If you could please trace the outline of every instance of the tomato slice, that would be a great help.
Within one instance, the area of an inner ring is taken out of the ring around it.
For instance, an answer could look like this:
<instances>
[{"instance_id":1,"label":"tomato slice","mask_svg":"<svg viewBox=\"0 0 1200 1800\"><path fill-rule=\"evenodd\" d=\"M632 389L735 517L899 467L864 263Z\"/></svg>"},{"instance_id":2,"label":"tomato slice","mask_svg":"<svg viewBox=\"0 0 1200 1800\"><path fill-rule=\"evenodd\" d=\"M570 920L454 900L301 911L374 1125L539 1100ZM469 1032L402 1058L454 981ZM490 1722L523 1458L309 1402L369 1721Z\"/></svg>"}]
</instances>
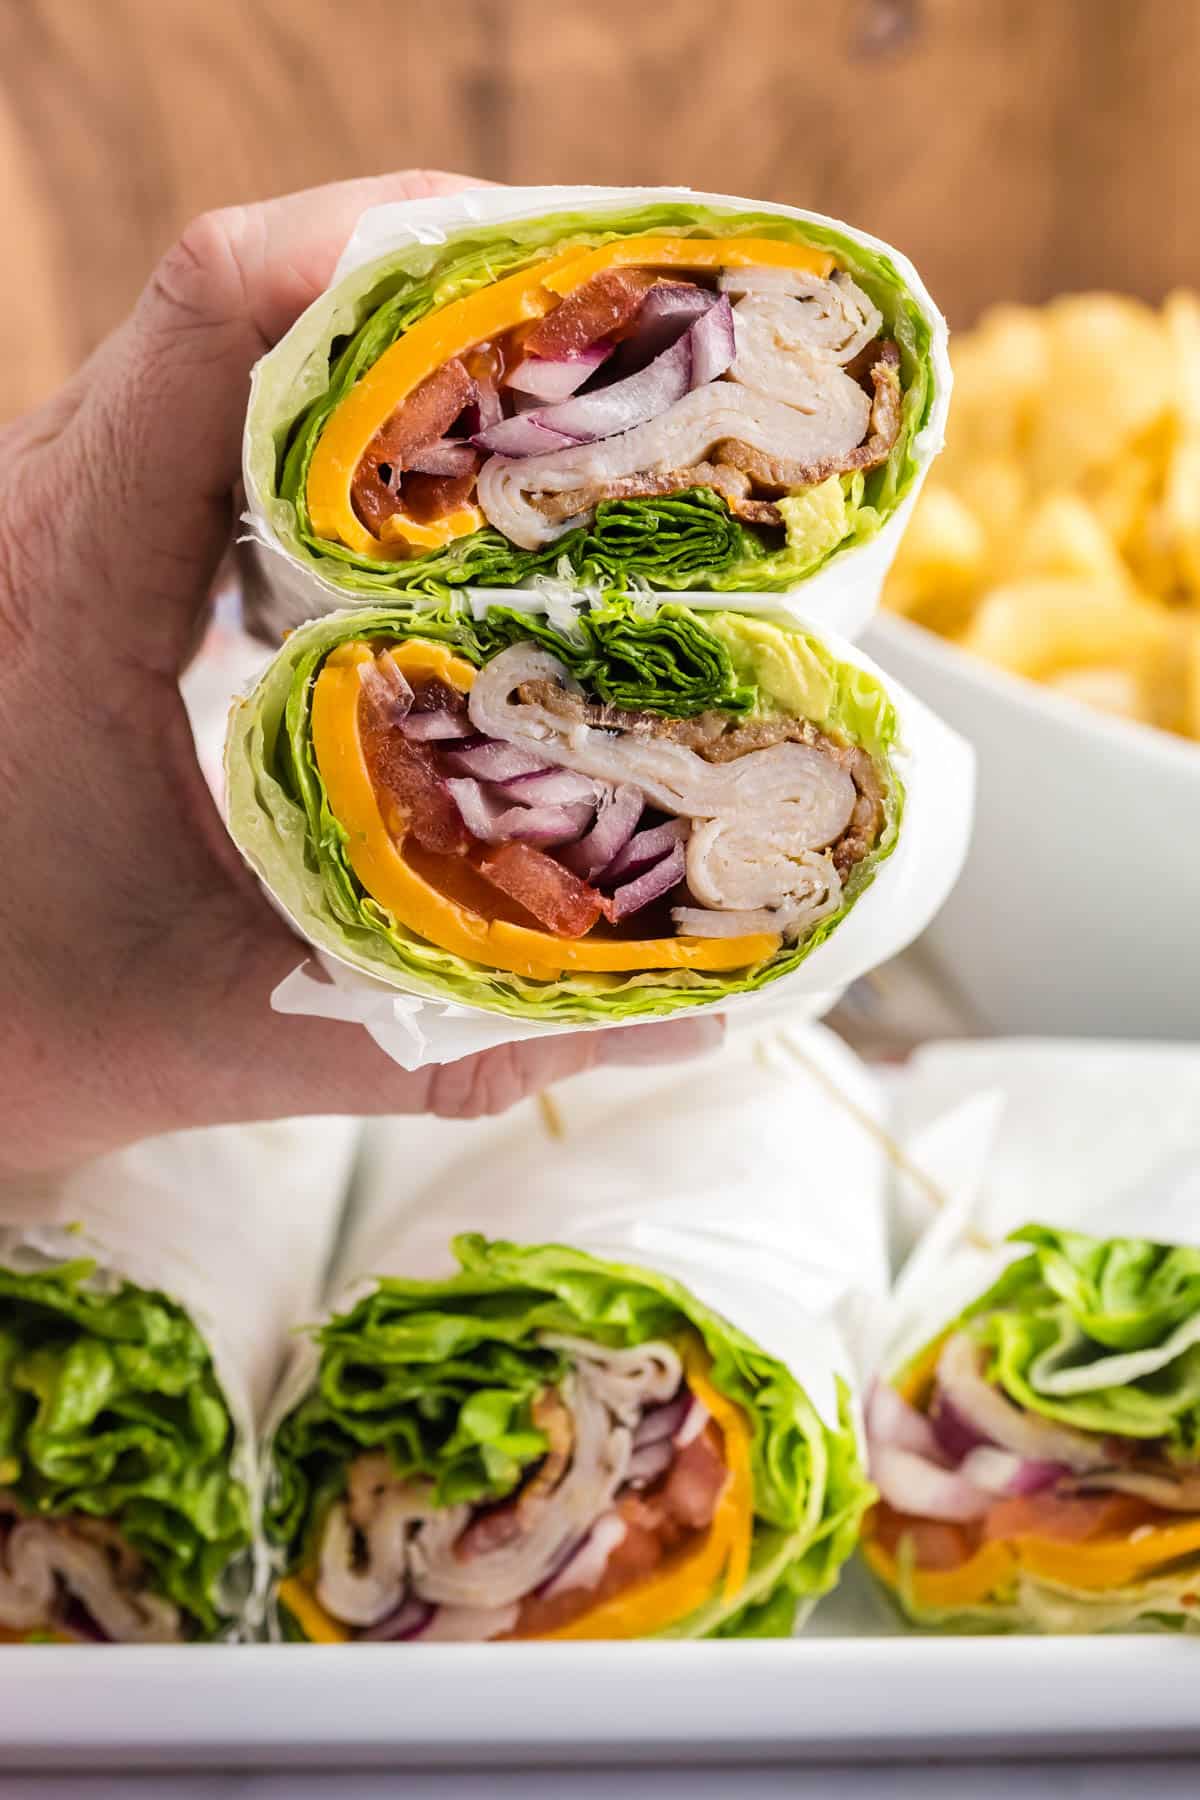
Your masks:
<instances>
[{"instance_id":1,"label":"tomato slice","mask_svg":"<svg viewBox=\"0 0 1200 1800\"><path fill-rule=\"evenodd\" d=\"M651 272L633 269L611 269L599 273L583 284L525 333L522 346L527 355L558 359L577 355L602 338L610 336L631 324L640 310L646 291L658 278Z\"/></svg>"},{"instance_id":2,"label":"tomato slice","mask_svg":"<svg viewBox=\"0 0 1200 1800\"><path fill-rule=\"evenodd\" d=\"M530 845L515 843L484 851L474 858L483 878L525 908L547 930L561 937L580 938L596 924L604 908L603 896L546 853Z\"/></svg>"},{"instance_id":3,"label":"tomato slice","mask_svg":"<svg viewBox=\"0 0 1200 1800\"><path fill-rule=\"evenodd\" d=\"M984 1539L1008 1539L1031 1536L1068 1542L1083 1542L1101 1536L1121 1536L1159 1517L1158 1512L1143 1499L1118 1493L1082 1494L1058 1494L1048 1490L1033 1495L999 1500L989 1510L983 1521Z\"/></svg>"},{"instance_id":4,"label":"tomato slice","mask_svg":"<svg viewBox=\"0 0 1200 1800\"><path fill-rule=\"evenodd\" d=\"M969 1524L931 1520L899 1512L881 1501L872 1512L870 1534L892 1558L897 1555L901 1540L911 1540L916 1564L921 1569L945 1571L961 1566L976 1553L980 1539L979 1526L973 1522Z\"/></svg>"},{"instance_id":5,"label":"tomato slice","mask_svg":"<svg viewBox=\"0 0 1200 1800\"><path fill-rule=\"evenodd\" d=\"M457 807L437 770L434 748L429 743L409 741L366 689L359 697L359 729L365 762L389 832L397 840L408 835L424 849L445 854L465 854L472 842Z\"/></svg>"}]
</instances>

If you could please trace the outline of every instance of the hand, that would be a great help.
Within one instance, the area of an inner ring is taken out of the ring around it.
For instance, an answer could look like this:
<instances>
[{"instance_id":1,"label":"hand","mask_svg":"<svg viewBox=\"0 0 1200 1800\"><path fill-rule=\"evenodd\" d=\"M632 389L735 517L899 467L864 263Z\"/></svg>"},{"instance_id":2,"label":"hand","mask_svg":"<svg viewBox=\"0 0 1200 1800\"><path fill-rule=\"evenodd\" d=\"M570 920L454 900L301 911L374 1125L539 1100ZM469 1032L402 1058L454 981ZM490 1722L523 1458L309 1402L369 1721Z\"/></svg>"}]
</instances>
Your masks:
<instances>
[{"instance_id":1,"label":"hand","mask_svg":"<svg viewBox=\"0 0 1200 1800\"><path fill-rule=\"evenodd\" d=\"M686 1055L712 1046L721 1028L709 1018L527 1042L410 1075L400 1071L357 1026L273 1014L268 996L302 952L265 902L228 841L200 774L177 681L203 630L212 578L229 540L250 367L324 288L354 222L365 206L474 185L457 176L412 172L335 186L199 218L160 263L131 316L49 404L0 433L0 769L6 865L0 884L3 1002L0 1011L0 1172L50 1168L166 1129L309 1112L432 1112L463 1117L501 1110L548 1083L597 1063Z\"/></svg>"}]
</instances>

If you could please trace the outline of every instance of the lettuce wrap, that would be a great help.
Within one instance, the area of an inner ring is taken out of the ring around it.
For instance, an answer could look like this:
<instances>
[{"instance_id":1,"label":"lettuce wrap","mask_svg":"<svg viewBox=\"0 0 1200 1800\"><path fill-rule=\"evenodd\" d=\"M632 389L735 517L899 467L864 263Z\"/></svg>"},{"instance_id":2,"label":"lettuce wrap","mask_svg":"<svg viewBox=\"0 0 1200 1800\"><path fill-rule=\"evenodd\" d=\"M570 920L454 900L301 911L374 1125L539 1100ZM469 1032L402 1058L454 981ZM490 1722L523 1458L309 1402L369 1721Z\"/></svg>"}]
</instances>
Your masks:
<instances>
[{"instance_id":1,"label":"lettuce wrap","mask_svg":"<svg viewBox=\"0 0 1200 1800\"><path fill-rule=\"evenodd\" d=\"M285 1330L297 1308L315 1301L348 1166L353 1127L341 1121L181 1134L107 1157L55 1183L31 1181L0 1193L0 1642L174 1643L234 1638L252 1627L263 1598L255 1428L277 1374Z\"/></svg>"},{"instance_id":2,"label":"lettuce wrap","mask_svg":"<svg viewBox=\"0 0 1200 1800\"><path fill-rule=\"evenodd\" d=\"M844 1385L850 1362L829 1314L839 1294L884 1281L882 1216L869 1182L853 1193L840 1233L805 1232L796 1216L792 1126L828 1108L824 1089L739 1045L692 1072L652 1071L586 1077L490 1126L470 1150L453 1126L431 1121L368 1125L351 1235L342 1254L332 1314L301 1353L277 1405L265 1518L278 1569L278 1630L321 1643L786 1635L836 1579L869 1498ZM874 1145L835 1128L827 1160L845 1151L844 1175L874 1172ZM847 1053L819 1037L816 1056L839 1067ZM524 1237L484 1238L469 1222ZM813 1148L814 1179L826 1159Z\"/></svg>"},{"instance_id":3,"label":"lettuce wrap","mask_svg":"<svg viewBox=\"0 0 1200 1800\"><path fill-rule=\"evenodd\" d=\"M256 369L246 432L244 474L254 541L251 616L273 632L352 599L409 593L443 600L453 590L528 588L547 580L609 592L782 593L810 583L836 560L865 588L869 612L897 533L891 531L939 445L949 383L944 324L911 267L884 244L813 214L673 190L493 190L380 209L366 216L332 286ZM854 573L854 559L883 531L889 544Z\"/></svg>"},{"instance_id":4,"label":"lettuce wrap","mask_svg":"<svg viewBox=\"0 0 1200 1800\"><path fill-rule=\"evenodd\" d=\"M902 740L898 709L877 674L791 620L622 600L545 616L499 604L480 609L395 603L333 615L295 631L231 721L226 757L229 826L244 855L300 931L322 951L393 988L545 1025L617 1023L727 1000L793 974L840 930L904 840L911 750ZM947 733L942 757L928 753L924 784L950 789L936 826L914 839L895 884L925 908L915 922L880 901L876 933L917 931L954 879L969 811L969 760ZM872 931L864 926L854 953L872 961ZM910 704L905 728L927 729Z\"/></svg>"},{"instance_id":5,"label":"lettuce wrap","mask_svg":"<svg viewBox=\"0 0 1200 1800\"><path fill-rule=\"evenodd\" d=\"M913 1623L932 1629L1069 1632L1141 1629L1195 1630L1200 1622L1200 1249L1130 1237L1101 1238L1057 1227L1031 1224L1011 1234L1011 1243L1029 1248L937 1338L874 1391L868 1409L871 1471L883 1497L867 1522L863 1546L867 1561Z\"/></svg>"}]
</instances>

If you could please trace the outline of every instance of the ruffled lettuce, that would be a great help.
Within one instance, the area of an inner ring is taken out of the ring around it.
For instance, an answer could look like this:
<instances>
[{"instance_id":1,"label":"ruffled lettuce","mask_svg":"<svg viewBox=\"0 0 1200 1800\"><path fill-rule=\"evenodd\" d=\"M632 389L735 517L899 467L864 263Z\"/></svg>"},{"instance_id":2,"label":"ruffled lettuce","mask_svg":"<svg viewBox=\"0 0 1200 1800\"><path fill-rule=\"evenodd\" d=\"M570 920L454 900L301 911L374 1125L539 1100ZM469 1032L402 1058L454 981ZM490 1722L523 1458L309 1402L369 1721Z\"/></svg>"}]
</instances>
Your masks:
<instances>
[{"instance_id":1,"label":"ruffled lettuce","mask_svg":"<svg viewBox=\"0 0 1200 1800\"><path fill-rule=\"evenodd\" d=\"M415 245L357 272L306 314L307 323L263 367L248 428L251 478L282 546L350 595L401 591L441 598L457 586L514 587L557 565L577 581L618 591L640 586L669 590L778 591L792 587L836 555L868 540L902 500L918 472L916 439L934 404L930 327L890 259L832 228L764 213L732 212L696 204L659 203L605 216L572 212L456 233L445 245ZM624 236L654 232L688 236L756 236L828 248L880 309L885 330L899 345L904 396L899 437L885 465L845 483L840 533L826 536L818 548L790 523L782 545L739 523L710 489L671 499L622 500L599 509L596 522L537 552L522 552L490 527L408 562L384 563L314 535L307 509L306 482L313 453L326 421L353 385L405 331L422 318L573 243L584 249Z\"/></svg>"},{"instance_id":2,"label":"ruffled lettuce","mask_svg":"<svg viewBox=\"0 0 1200 1800\"><path fill-rule=\"evenodd\" d=\"M0 1485L33 1515L56 1517L80 1513L114 1523L150 1566L155 1589L183 1609L192 1637L212 1637L228 1626L221 1595L232 1566L252 1543L249 1494L231 1472L234 1430L207 1348L185 1311L163 1295L123 1283L98 1283L93 1262L84 1259L28 1273L0 1267Z\"/></svg>"},{"instance_id":3,"label":"ruffled lettuce","mask_svg":"<svg viewBox=\"0 0 1200 1800\"><path fill-rule=\"evenodd\" d=\"M1032 1245L1031 1253L1013 1264L967 1314L972 1330L990 1352L990 1376L1019 1404L1052 1419L1104 1435L1163 1441L1170 1456L1184 1463L1200 1462L1200 1250L1133 1239L1098 1240L1085 1235L1031 1224L1013 1235L1013 1241Z\"/></svg>"},{"instance_id":4,"label":"ruffled lettuce","mask_svg":"<svg viewBox=\"0 0 1200 1800\"><path fill-rule=\"evenodd\" d=\"M872 1494L862 1471L844 1394L838 1426L825 1425L788 1369L664 1274L606 1262L558 1245L526 1247L467 1234L453 1240L460 1272L440 1282L383 1279L369 1295L319 1329L320 1361L314 1387L281 1424L274 1440L267 1531L289 1571L309 1564L329 1506L344 1490L348 1465L361 1451L384 1449L398 1475L430 1478L438 1504L491 1502L509 1494L548 1447L530 1414L535 1395L565 1371L565 1357L540 1343L541 1334L567 1334L617 1348L696 1332L710 1355L712 1384L742 1408L751 1427L755 1525L750 1572L743 1593L730 1603L720 1595L668 1631L669 1636L784 1635L792 1629L798 1607L832 1588L856 1538L858 1522Z\"/></svg>"},{"instance_id":5,"label":"ruffled lettuce","mask_svg":"<svg viewBox=\"0 0 1200 1800\"><path fill-rule=\"evenodd\" d=\"M899 727L887 693L872 676L835 660L802 628L729 612L697 614L678 602L652 606L620 600L576 616L565 632L534 615L493 606L479 619L452 603L439 607L402 602L332 615L294 632L231 722L227 754L230 829L266 883L311 940L364 971L423 994L524 1018L576 1024L665 1015L761 987L795 970L844 918L896 845L903 808L903 787L890 761ZM804 938L757 967L729 975L686 970L622 975L581 974L536 982L451 955L408 930L362 890L347 860L345 834L330 809L312 749L310 718L313 685L324 658L343 640L411 637L442 641L478 667L512 641L534 640L553 651L592 691L621 705L685 717L714 707L753 718L787 711L811 718L819 727L867 749L887 770L886 821L879 845L853 870L844 887L843 905Z\"/></svg>"}]
</instances>

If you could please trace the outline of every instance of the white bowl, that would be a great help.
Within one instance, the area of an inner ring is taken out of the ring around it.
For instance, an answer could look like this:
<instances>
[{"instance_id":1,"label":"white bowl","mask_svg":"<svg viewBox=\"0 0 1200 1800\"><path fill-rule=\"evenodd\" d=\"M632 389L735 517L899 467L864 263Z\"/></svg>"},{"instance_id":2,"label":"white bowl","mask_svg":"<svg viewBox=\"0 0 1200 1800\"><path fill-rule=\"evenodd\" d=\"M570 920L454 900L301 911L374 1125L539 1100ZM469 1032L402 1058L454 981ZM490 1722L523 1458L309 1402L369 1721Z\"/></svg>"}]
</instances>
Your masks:
<instances>
[{"instance_id":1,"label":"white bowl","mask_svg":"<svg viewBox=\"0 0 1200 1800\"><path fill-rule=\"evenodd\" d=\"M1200 745L1090 710L1072 700L992 668L908 621L881 614L863 640L870 654L974 744L979 759L975 836L961 880L924 939L935 959L989 1029L1001 1032L1200 1039Z\"/></svg>"}]
</instances>

